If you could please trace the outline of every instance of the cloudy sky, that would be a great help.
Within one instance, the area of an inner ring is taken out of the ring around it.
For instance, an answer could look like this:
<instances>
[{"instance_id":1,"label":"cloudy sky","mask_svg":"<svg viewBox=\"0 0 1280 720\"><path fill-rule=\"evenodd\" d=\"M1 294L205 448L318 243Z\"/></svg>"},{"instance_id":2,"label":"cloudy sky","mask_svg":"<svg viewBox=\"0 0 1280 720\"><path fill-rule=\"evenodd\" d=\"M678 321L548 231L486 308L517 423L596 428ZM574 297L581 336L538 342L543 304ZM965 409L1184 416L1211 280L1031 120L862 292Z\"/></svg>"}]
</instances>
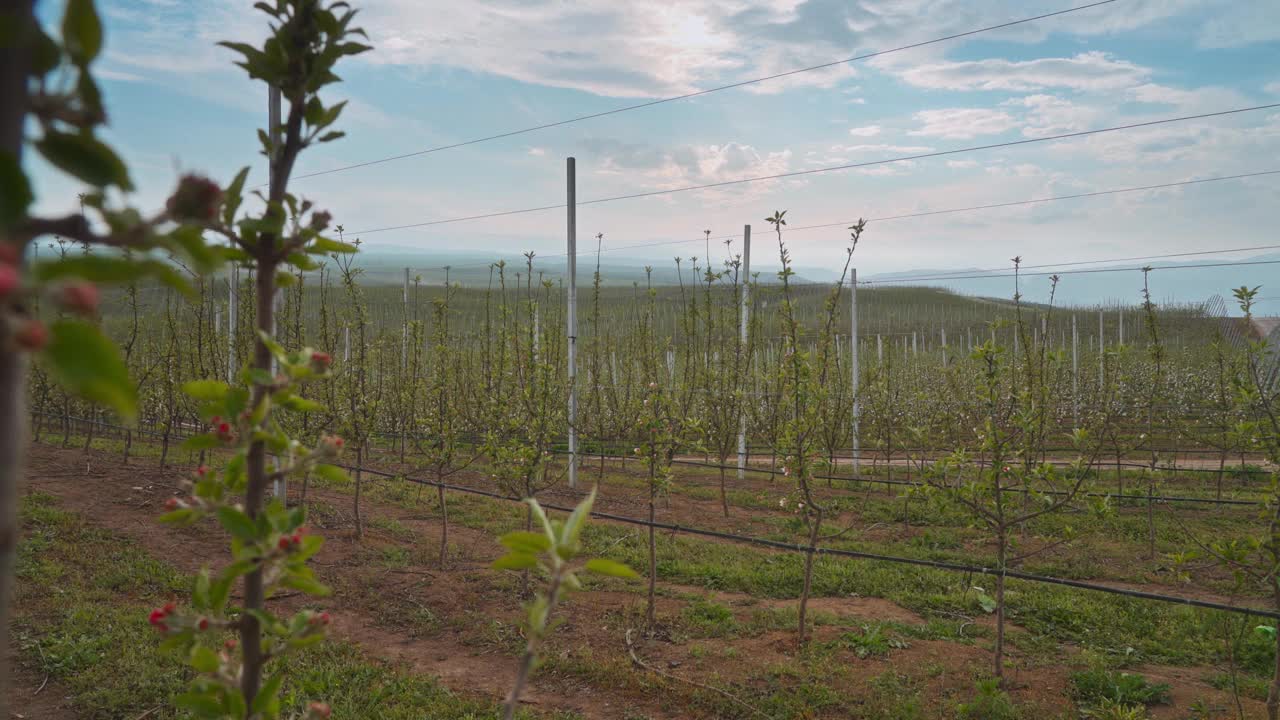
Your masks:
<instances>
[{"instance_id":1,"label":"cloudy sky","mask_svg":"<svg viewBox=\"0 0 1280 720\"><path fill-rule=\"evenodd\" d=\"M577 157L580 201L845 164L1280 102L1280 4L1272 0L1120 0L1099 8L740 88L495 141L298 181L295 190L329 208L346 228L357 231L562 202L565 156ZM808 66L1070 7L1065 0L581 0L377 0L356 3L375 50L347 63L330 97L351 102L341 123L349 137L305 154L297 172L315 172ZM807 225L1280 169L1280 108L1129 131L582 207L578 215L581 243L603 232L605 247L678 240L694 242L620 251L617 255L658 262L702 253L702 230L729 235L781 208L793 225ZM108 46L100 66L112 122L110 137L133 165L141 207L159 206L179 171L199 171L224 180L247 163L264 179L254 131L266 120L266 89L247 80L216 40L260 38L260 16L247 0L102 0ZM862 272L1003 265L1015 254L1038 263L1275 244L1280 175L1179 188L945 216L872 223L858 251ZM564 212L556 210L480 221L362 234L367 244L445 250L563 252ZM802 266L837 263L847 233L837 228L792 233L793 253ZM41 203L49 210L72 206L77 188L41 171Z\"/></svg>"}]
</instances>

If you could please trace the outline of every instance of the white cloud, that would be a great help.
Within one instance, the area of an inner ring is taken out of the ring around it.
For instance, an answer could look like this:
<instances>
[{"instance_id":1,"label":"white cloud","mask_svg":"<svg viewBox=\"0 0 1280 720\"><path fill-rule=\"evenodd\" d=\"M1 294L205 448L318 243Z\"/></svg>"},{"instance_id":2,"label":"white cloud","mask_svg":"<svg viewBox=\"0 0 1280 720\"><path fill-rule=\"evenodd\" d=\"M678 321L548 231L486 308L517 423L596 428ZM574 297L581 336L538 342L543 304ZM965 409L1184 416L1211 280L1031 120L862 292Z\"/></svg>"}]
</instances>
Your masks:
<instances>
[{"instance_id":1,"label":"white cloud","mask_svg":"<svg viewBox=\"0 0 1280 720\"><path fill-rule=\"evenodd\" d=\"M1201 48L1229 48L1280 40L1280 4L1270 0L1258 2L1234 2L1216 12L1202 28L1198 41Z\"/></svg>"},{"instance_id":2,"label":"white cloud","mask_svg":"<svg viewBox=\"0 0 1280 720\"><path fill-rule=\"evenodd\" d=\"M969 169L977 167L979 163L973 160L948 160L946 163L947 167L954 169Z\"/></svg>"},{"instance_id":3,"label":"white cloud","mask_svg":"<svg viewBox=\"0 0 1280 720\"><path fill-rule=\"evenodd\" d=\"M542 157L546 155L546 149L541 147L530 147L527 152L529 156Z\"/></svg>"},{"instance_id":4,"label":"white cloud","mask_svg":"<svg viewBox=\"0 0 1280 720\"><path fill-rule=\"evenodd\" d=\"M696 184L707 184L790 172L793 155L792 150L762 151L750 145L734 142L719 144L689 144L667 149L643 143L628 143L606 138L592 138L582 143L585 152L579 153L580 163L594 165L597 175L625 177L629 187L639 186L644 189L667 189ZM764 181L725 190L739 195L762 193L776 182Z\"/></svg>"},{"instance_id":5,"label":"white cloud","mask_svg":"<svg viewBox=\"0 0 1280 720\"><path fill-rule=\"evenodd\" d=\"M1037 94L1007 101L1001 105L1012 107L1024 107L1026 111L1022 133L1027 137L1041 137L1081 131L1095 126L1103 113L1096 108L1080 105L1059 97L1043 94Z\"/></svg>"},{"instance_id":6,"label":"white cloud","mask_svg":"<svg viewBox=\"0 0 1280 720\"><path fill-rule=\"evenodd\" d=\"M1263 87L1264 92L1274 95L1280 95L1280 81L1269 83Z\"/></svg>"},{"instance_id":7,"label":"white cloud","mask_svg":"<svg viewBox=\"0 0 1280 720\"><path fill-rule=\"evenodd\" d=\"M914 136L937 137L949 139L968 139L981 135L1001 134L1018 126L1017 121L1008 112L981 108L955 108L920 111L914 114L914 118L923 124L921 128L907 133Z\"/></svg>"},{"instance_id":8,"label":"white cloud","mask_svg":"<svg viewBox=\"0 0 1280 720\"><path fill-rule=\"evenodd\" d=\"M1107 90L1129 87L1141 82L1150 75L1150 70L1129 62L1115 59L1104 52L1081 53L1071 58L1046 58L1027 61L1014 61L1002 59L937 63L912 67L901 72L900 77L910 84L931 89L1025 91L1059 87L1080 90Z\"/></svg>"},{"instance_id":9,"label":"white cloud","mask_svg":"<svg viewBox=\"0 0 1280 720\"><path fill-rule=\"evenodd\" d=\"M849 129L849 134L856 137L872 137L880 134L882 130L881 126L877 125L870 125L868 126L856 127Z\"/></svg>"},{"instance_id":10,"label":"white cloud","mask_svg":"<svg viewBox=\"0 0 1280 720\"><path fill-rule=\"evenodd\" d=\"M915 154L931 152L935 148L927 146L915 146L888 144L870 144L840 145L832 145L829 151L837 153L880 153L903 154Z\"/></svg>"},{"instance_id":11,"label":"white cloud","mask_svg":"<svg viewBox=\"0 0 1280 720\"><path fill-rule=\"evenodd\" d=\"M1173 106L1183 111L1194 112L1213 111L1251 104L1249 98L1232 89L1220 87L1202 87L1188 90L1150 83L1131 89L1130 93L1136 102Z\"/></svg>"}]
</instances>

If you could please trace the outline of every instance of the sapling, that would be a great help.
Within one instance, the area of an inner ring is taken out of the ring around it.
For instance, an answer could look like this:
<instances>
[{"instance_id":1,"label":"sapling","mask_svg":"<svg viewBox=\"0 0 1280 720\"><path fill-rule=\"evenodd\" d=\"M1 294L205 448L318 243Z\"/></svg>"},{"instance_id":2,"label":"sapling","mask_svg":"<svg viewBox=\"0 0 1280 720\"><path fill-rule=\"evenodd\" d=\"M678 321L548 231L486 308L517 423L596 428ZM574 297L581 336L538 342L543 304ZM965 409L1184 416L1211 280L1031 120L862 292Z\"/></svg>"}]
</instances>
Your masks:
<instances>
[{"instance_id":1,"label":"sapling","mask_svg":"<svg viewBox=\"0 0 1280 720\"><path fill-rule=\"evenodd\" d=\"M1068 437L1079 455L1064 471L1049 463L1033 464L1029 470L1018 455L1025 453L1039 454L1039 448L1022 446L1021 438L1026 433L1035 431L1035 423L1019 410L1019 394L1006 392L1004 383L1007 373L1006 348L989 339L973 350L973 358L980 364L981 374L977 389L984 403L986 416L977 434L977 457L967 449L959 449L930 467L923 479L927 487L942 494L966 510L993 535L996 548L994 609L996 617L996 633L993 657L994 676L1002 682L1004 676L1005 606L1005 571L1011 566L1056 545L1049 545L1021 556L1011 556L1011 531L1037 518L1057 512L1079 497L1087 489L1088 469L1101 446L1091 438L1098 433L1076 428ZM1019 509L1010 501L1013 493L1032 498ZM1100 422L1103 426L1109 418L1104 417Z\"/></svg>"},{"instance_id":2,"label":"sapling","mask_svg":"<svg viewBox=\"0 0 1280 720\"><path fill-rule=\"evenodd\" d=\"M1233 572L1238 584L1253 584L1266 592L1275 610L1280 610L1280 388L1272 382L1270 370L1276 361L1277 347L1265 337L1246 342L1243 352L1243 373L1235 379L1235 397L1243 419L1235 430L1244 441L1244 448L1263 454L1270 466L1266 500L1259 514L1265 527L1242 539L1222 539L1202 540L1192 536L1199 548L1215 561ZM1280 720L1280 633L1272 633L1275 646L1273 672L1266 703L1268 720ZM1247 325L1252 323L1252 310L1260 288L1244 286L1233 291Z\"/></svg>"},{"instance_id":3,"label":"sapling","mask_svg":"<svg viewBox=\"0 0 1280 720\"><path fill-rule=\"evenodd\" d=\"M69 436L71 395L111 409L127 424L133 424L138 412L137 392L121 354L89 317L96 312L97 285L127 284L144 277L189 291L187 284L165 259L169 255L184 258L203 273L214 269L222 258L202 241L199 219L175 206L149 215L116 202L134 189L129 170L117 154L97 136L107 117L92 67L103 49L103 28L93 0L69 0L62 9L58 38L41 26L31 0L12 0L0 3L0 19L4 40L0 45L0 633L8 638L8 616L18 538L16 488L24 466L28 360L35 355L42 367L36 377L50 376L68 391L64 412L64 440ZM80 197L79 210L62 216L33 215L35 193L24 166L24 154L29 147L69 180L89 188ZM104 252L59 253L28 266L24 259L42 238L50 236ZM8 717L9 658L0 656L0 716ZM61 316L50 326L37 315L41 297ZM192 178L184 178L178 191L200 185Z\"/></svg>"},{"instance_id":4,"label":"sapling","mask_svg":"<svg viewBox=\"0 0 1280 720\"><path fill-rule=\"evenodd\" d=\"M494 568L525 572L535 571L546 577L547 585L528 605L525 632L527 640L514 683L505 705L503 719L508 720L514 718L521 696L536 665L538 656L553 627L553 614L566 593L582 588L577 573L584 571L614 577L630 578L637 576L628 566L612 561L598 558L580 562L582 531L590 515L596 495L594 488L564 521L549 519L535 498L525 499L535 520L535 530L516 531L503 536L500 541L509 552L493 563Z\"/></svg>"},{"instance_id":5,"label":"sapling","mask_svg":"<svg viewBox=\"0 0 1280 720\"><path fill-rule=\"evenodd\" d=\"M830 509L819 503L812 487L815 465L821 452L819 430L822 423L821 394L830 391L826 381L831 345L831 327L856 246L865 228L864 220L851 227L851 245L847 250L844 268L837 283L829 294L824 307L826 317L815 358L804 351L800 343L802 330L792 292L791 278L795 275L789 251L784 244L782 229L785 225L785 211L777 211L765 220L775 228L781 265L778 277L782 285L783 360L779 369L780 387L790 400L787 416L783 422L782 445L786 449L784 473L792 477L796 485L795 507L805 524L808 536L804 564L804 573L798 613L798 644L803 647L807 641L807 607L812 585L813 564L819 543L825 539L821 534L823 523Z\"/></svg>"},{"instance_id":6,"label":"sapling","mask_svg":"<svg viewBox=\"0 0 1280 720\"><path fill-rule=\"evenodd\" d=\"M256 7L269 16L270 33L260 48L236 41L223 44L244 57L240 64L250 76L278 89L289 108L283 126L259 134L272 171L262 215L238 215L249 168L243 168L225 192L208 180L188 180L168 202L173 214L196 219L232 243L229 256L253 270L256 332L252 362L240 372L235 385L213 380L193 381L184 390L200 404L200 415L210 430L188 440L189 449L225 448L233 453L222 470L197 469L187 499L172 498L166 520L184 524L212 514L232 537L232 561L215 576L205 572L198 579L190 608L166 606L152 614L152 623L169 637L168 645L185 648L197 674L190 691L176 700L182 706L205 717L274 718L280 714L279 690L284 679L283 668L268 675L268 662L319 641L328 616L304 610L285 622L266 609L265 602L281 586L316 595L325 593L305 561L320 548L321 538L305 534L303 509L289 510L279 498L268 503L265 494L271 482L311 471L339 478L344 473L330 463L343 449L344 440L329 435L309 446L287 436L276 412L307 412L319 407L298 395L297 385L329 375L330 355L310 348L289 352L275 340L275 293L280 282L292 276L286 268L315 269L314 256L354 252L357 248L325 237L331 216L286 191L296 159L305 148L343 136L331 128L345 104L324 105L317 92L339 78L331 72L338 59L370 49L352 39L364 31L349 27L356 13L344 2L323 5L316 0L277 0L275 6L261 2ZM218 652L208 645L217 632L238 631L239 641ZM231 608L227 603L232 587L243 578L243 607ZM326 716L327 709L316 705L311 714ZM306 220L288 224L289 216Z\"/></svg>"}]
</instances>

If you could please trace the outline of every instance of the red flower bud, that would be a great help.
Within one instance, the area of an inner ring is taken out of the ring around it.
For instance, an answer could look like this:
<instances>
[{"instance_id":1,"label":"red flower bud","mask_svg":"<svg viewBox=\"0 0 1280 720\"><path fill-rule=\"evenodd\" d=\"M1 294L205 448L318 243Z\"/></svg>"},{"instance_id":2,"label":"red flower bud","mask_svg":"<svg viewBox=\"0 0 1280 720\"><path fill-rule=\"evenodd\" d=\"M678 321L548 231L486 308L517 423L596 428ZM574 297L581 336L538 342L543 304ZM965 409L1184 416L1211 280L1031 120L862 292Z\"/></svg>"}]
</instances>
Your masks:
<instances>
[{"instance_id":1,"label":"red flower bud","mask_svg":"<svg viewBox=\"0 0 1280 720\"><path fill-rule=\"evenodd\" d=\"M208 222L215 219L222 202L222 191L218 184L206 178L194 175L187 175L182 177L175 192L167 201L167 209L176 221L185 221Z\"/></svg>"},{"instance_id":2,"label":"red flower bud","mask_svg":"<svg viewBox=\"0 0 1280 720\"><path fill-rule=\"evenodd\" d=\"M48 331L44 324L37 320L28 320L20 326L14 335L14 340L20 349L30 352L36 352L42 350L48 342Z\"/></svg>"},{"instance_id":3,"label":"red flower bud","mask_svg":"<svg viewBox=\"0 0 1280 720\"><path fill-rule=\"evenodd\" d=\"M329 718L331 714L331 709L329 705L321 702L312 702L309 706L309 712L313 717L324 718Z\"/></svg>"},{"instance_id":4,"label":"red flower bud","mask_svg":"<svg viewBox=\"0 0 1280 720\"><path fill-rule=\"evenodd\" d=\"M207 474L209 470L207 466L201 465L196 469L196 473L198 477L204 478Z\"/></svg>"},{"instance_id":5,"label":"red flower bud","mask_svg":"<svg viewBox=\"0 0 1280 720\"><path fill-rule=\"evenodd\" d=\"M226 434L230 432L231 426L227 422L223 422L218 425L217 429L220 434Z\"/></svg>"},{"instance_id":6,"label":"red flower bud","mask_svg":"<svg viewBox=\"0 0 1280 720\"><path fill-rule=\"evenodd\" d=\"M197 628L202 631L207 630L210 624L208 619L204 617L200 617L197 623Z\"/></svg>"},{"instance_id":7,"label":"red flower bud","mask_svg":"<svg viewBox=\"0 0 1280 720\"><path fill-rule=\"evenodd\" d=\"M235 650L237 646L237 641L233 639L227 639L224 643L224 648L229 651Z\"/></svg>"},{"instance_id":8,"label":"red flower bud","mask_svg":"<svg viewBox=\"0 0 1280 720\"><path fill-rule=\"evenodd\" d=\"M327 353L317 351L312 353L310 360L310 367L313 372L321 373L327 371L333 362L331 356Z\"/></svg>"},{"instance_id":9,"label":"red flower bud","mask_svg":"<svg viewBox=\"0 0 1280 720\"><path fill-rule=\"evenodd\" d=\"M332 215L326 211L318 211L313 214L311 220L311 228L318 232L324 231L329 225L332 219Z\"/></svg>"},{"instance_id":10,"label":"red flower bud","mask_svg":"<svg viewBox=\"0 0 1280 720\"><path fill-rule=\"evenodd\" d=\"M179 508L179 500L175 497L169 497L165 502L165 509L169 511L173 511Z\"/></svg>"},{"instance_id":11,"label":"red flower bud","mask_svg":"<svg viewBox=\"0 0 1280 720\"><path fill-rule=\"evenodd\" d=\"M176 609L176 605L172 602L168 602L163 607L163 611L167 614L172 614Z\"/></svg>"},{"instance_id":12,"label":"red flower bud","mask_svg":"<svg viewBox=\"0 0 1280 720\"><path fill-rule=\"evenodd\" d=\"M19 277L17 269L13 266L9 264L0 264L0 298L6 297L17 289L19 285Z\"/></svg>"},{"instance_id":13,"label":"red flower bud","mask_svg":"<svg viewBox=\"0 0 1280 720\"><path fill-rule=\"evenodd\" d=\"M281 537L277 543L280 550L284 551L288 551L290 549L291 545L290 539L286 536L287 537Z\"/></svg>"},{"instance_id":14,"label":"red flower bud","mask_svg":"<svg viewBox=\"0 0 1280 720\"><path fill-rule=\"evenodd\" d=\"M160 609L152 610L149 616L149 623L154 626L159 625L166 616L166 613Z\"/></svg>"},{"instance_id":15,"label":"red flower bud","mask_svg":"<svg viewBox=\"0 0 1280 720\"><path fill-rule=\"evenodd\" d=\"M222 423L222 418L219 416L213 416L210 420L210 424L215 426Z\"/></svg>"},{"instance_id":16,"label":"red flower bud","mask_svg":"<svg viewBox=\"0 0 1280 720\"><path fill-rule=\"evenodd\" d=\"M85 282L75 282L63 286L58 299L62 306L68 310L81 315L91 315L97 311L100 300L100 292L95 285Z\"/></svg>"}]
</instances>

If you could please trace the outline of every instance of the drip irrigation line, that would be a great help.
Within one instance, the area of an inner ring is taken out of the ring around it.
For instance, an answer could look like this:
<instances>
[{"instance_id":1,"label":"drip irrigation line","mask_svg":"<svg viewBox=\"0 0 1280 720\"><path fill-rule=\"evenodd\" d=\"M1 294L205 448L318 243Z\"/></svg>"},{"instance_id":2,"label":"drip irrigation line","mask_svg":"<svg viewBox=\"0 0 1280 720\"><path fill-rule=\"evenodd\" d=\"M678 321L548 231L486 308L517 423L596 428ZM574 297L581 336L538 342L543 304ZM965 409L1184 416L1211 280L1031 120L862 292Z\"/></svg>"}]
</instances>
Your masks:
<instances>
[{"instance_id":1,"label":"drip irrigation line","mask_svg":"<svg viewBox=\"0 0 1280 720\"><path fill-rule=\"evenodd\" d=\"M1152 502L1160 504L1180 503L1243 506L1261 506L1267 504L1263 501L1166 496L1126 495L1102 492L1076 493L1083 497L1106 498ZM96 419L31 410L30 415L93 425L108 430L133 432L139 435L164 438L166 433L155 430L126 427ZM912 481L861 476L815 475L814 480L836 481L848 483L911 487L923 487L927 484ZM672 464L710 469L741 471L774 476L788 476L784 471L747 465L740 468L736 465L731 465L675 458L671 460ZM1212 468L1183 468L1162 466L1155 469L1164 472L1220 472ZM627 456L593 452L577 452L578 456L619 460ZM180 442L190 436L180 429L167 434L172 441ZM1098 462L1096 471L1100 476L1106 470L1114 468L1117 464ZM1267 470L1246 470L1231 470L1231 474L1270 474ZM391 433L371 433L370 437L392 438L393 442L402 436ZM1150 469L1148 465L1136 463L1120 463L1122 468ZM554 448L547 452L562 456L571 454L566 450ZM1039 493L1058 496L1068 495L1063 491L1050 490ZM473 443L478 442L478 437L463 438ZM1048 461L1052 464L1063 465L1066 461ZM1022 490L1010 489L1011 494ZM620 444L632 444L632 440Z\"/></svg>"},{"instance_id":2,"label":"drip irrigation line","mask_svg":"<svg viewBox=\"0 0 1280 720\"><path fill-rule=\"evenodd\" d=\"M1161 504L1183 503L1261 507L1267 503L1261 501L1203 498L1176 496L1121 495L1116 493L1090 492L1075 494L1082 497L1105 498L1113 498L1119 500L1139 500ZM814 475L812 479L864 484L878 484L911 487L928 487L927 484L913 481L855 476ZM715 469L752 472L777 476L789 476L784 472L767 468L721 464L679 459L672 459L671 464ZM1064 491L1049 490L1037 493L1058 496L1066 496L1070 494ZM1019 494L1025 491L1020 489L1007 489L1008 493ZM550 451L559 455L569 455L568 451L558 450ZM592 453L589 457L600 458L600 453ZM607 455L606 458L618 459L622 456ZM579 456L588 454L579 452Z\"/></svg>"},{"instance_id":3,"label":"drip irrigation line","mask_svg":"<svg viewBox=\"0 0 1280 720\"><path fill-rule=\"evenodd\" d=\"M654 522L639 518L592 510L591 516L598 519L685 534L719 539L741 544L759 546L792 553L822 555L907 565L959 572L1011 578L1035 583L1059 585L1088 591L1274 619L1280 619L1280 612L1124 588L1017 571L942 561L913 558L826 547L809 548L803 545L670 523ZM376 476L402 480L411 483L522 504L523 500L495 492L356 466L339 465L350 471L367 472ZM575 508L540 502L542 508L571 513Z\"/></svg>"},{"instance_id":4,"label":"drip irrigation line","mask_svg":"<svg viewBox=\"0 0 1280 720\"><path fill-rule=\"evenodd\" d=\"M793 553L822 555L907 565L974 574L1005 577L1036 583L1058 585L1083 590L1166 603L1280 620L1280 612L1123 588L1036 574L949 562L904 557L825 547L810 548L802 545L675 524L655 522L616 514L593 511L590 516L600 519L685 534L724 540L739 544L754 545ZM510 502L523 503L520 499L485 490L382 471L367 467L338 464L342 468L391 479L402 479L406 482ZM544 508L564 512L572 512L574 508L541 502Z\"/></svg>"},{"instance_id":5,"label":"drip irrigation line","mask_svg":"<svg viewBox=\"0 0 1280 720\"><path fill-rule=\"evenodd\" d=\"M628 194L578 201L578 207L732 186L763 181L784 179L926 159L1070 139L1187 121L1213 118L1277 108L1280 102L1261 105L1133 123L1088 130L937 151L781 173ZM351 236L366 235L388 231L442 225L487 218L530 213L567 207L562 203L551 205L479 214L468 216L352 231Z\"/></svg>"},{"instance_id":6,"label":"drip irrigation line","mask_svg":"<svg viewBox=\"0 0 1280 720\"><path fill-rule=\"evenodd\" d=\"M1091 3L996 24L895 47L719 86L602 111L472 139L309 173L293 176L295 180L327 175L502 139L674 102L838 66L941 43L1077 12L1113 3L1117 0L1100 0Z\"/></svg>"}]
</instances>

